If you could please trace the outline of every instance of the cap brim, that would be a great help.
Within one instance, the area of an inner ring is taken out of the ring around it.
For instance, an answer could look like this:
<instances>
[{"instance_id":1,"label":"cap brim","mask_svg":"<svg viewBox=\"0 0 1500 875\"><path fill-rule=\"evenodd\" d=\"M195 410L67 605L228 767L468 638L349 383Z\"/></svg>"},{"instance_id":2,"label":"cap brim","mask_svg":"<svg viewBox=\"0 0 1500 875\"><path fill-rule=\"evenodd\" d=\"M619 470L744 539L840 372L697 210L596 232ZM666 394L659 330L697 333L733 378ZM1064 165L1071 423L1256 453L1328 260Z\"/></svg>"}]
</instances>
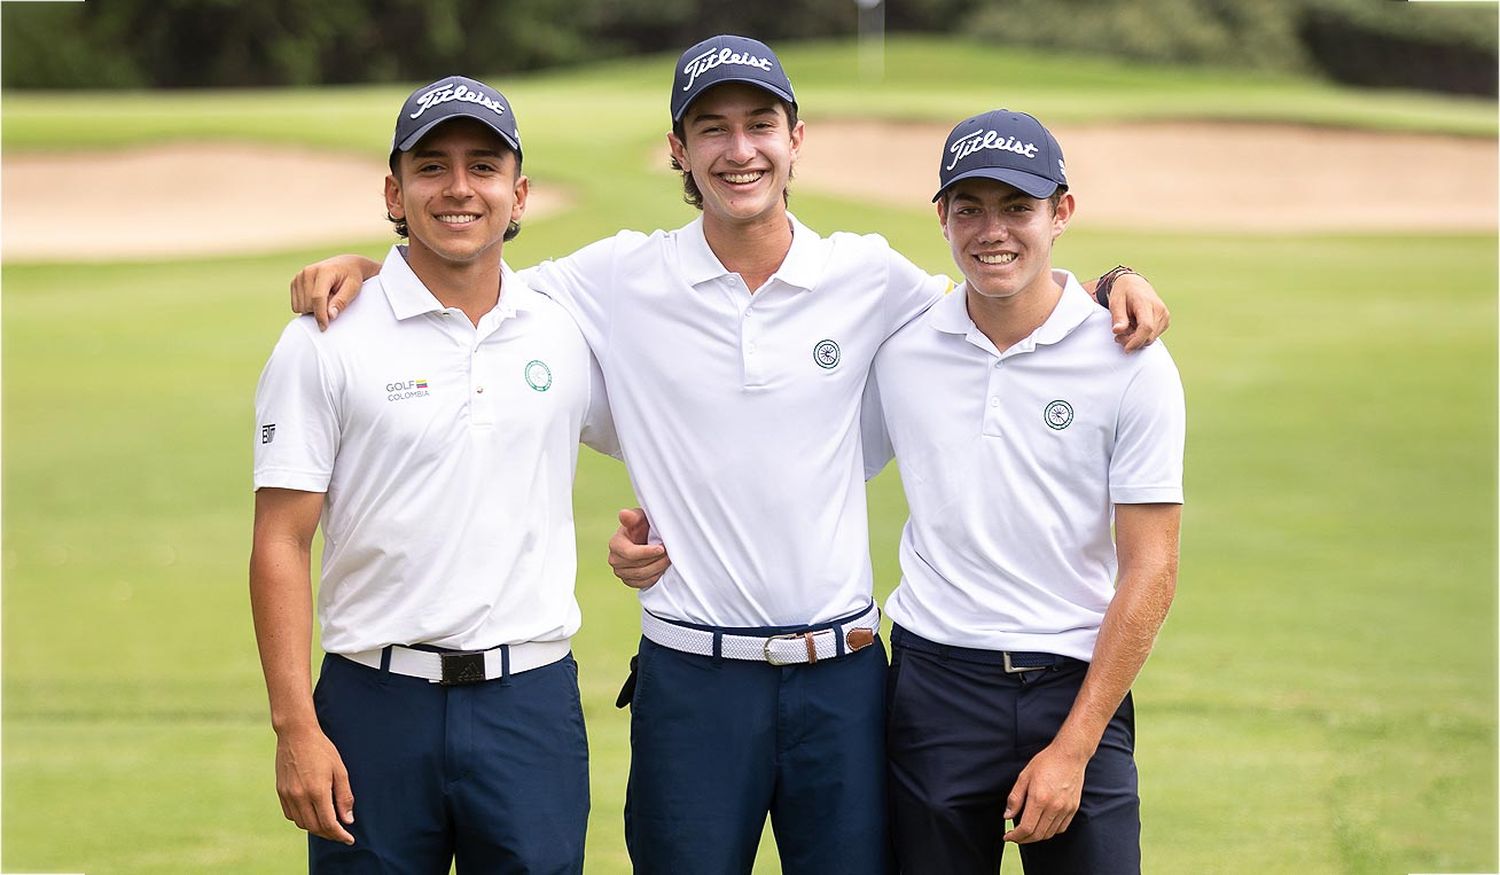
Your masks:
<instances>
[{"instance_id":1,"label":"cap brim","mask_svg":"<svg viewBox=\"0 0 1500 875\"><path fill-rule=\"evenodd\" d=\"M509 132L500 127L497 123L484 115L456 112L432 120L419 128L395 147L395 151L403 152L408 151L412 148L424 137L439 125L454 120L462 118L472 119L479 122L492 130L504 140L509 147L519 155L522 149Z\"/></svg>"},{"instance_id":2,"label":"cap brim","mask_svg":"<svg viewBox=\"0 0 1500 875\"><path fill-rule=\"evenodd\" d=\"M728 76L715 80L699 89L673 114L672 120L675 122L680 120L690 106L705 92L718 85L735 82L753 85L794 106L798 105L793 95L777 86L756 78L741 76Z\"/></svg>"},{"instance_id":3,"label":"cap brim","mask_svg":"<svg viewBox=\"0 0 1500 875\"><path fill-rule=\"evenodd\" d=\"M1041 198L1051 197L1062 185L1054 181L1034 174L1012 169L984 167L967 171L952 178L933 196L932 201L936 202L942 197L943 193L957 183L967 179L978 178L986 178L1009 184L1032 197Z\"/></svg>"}]
</instances>

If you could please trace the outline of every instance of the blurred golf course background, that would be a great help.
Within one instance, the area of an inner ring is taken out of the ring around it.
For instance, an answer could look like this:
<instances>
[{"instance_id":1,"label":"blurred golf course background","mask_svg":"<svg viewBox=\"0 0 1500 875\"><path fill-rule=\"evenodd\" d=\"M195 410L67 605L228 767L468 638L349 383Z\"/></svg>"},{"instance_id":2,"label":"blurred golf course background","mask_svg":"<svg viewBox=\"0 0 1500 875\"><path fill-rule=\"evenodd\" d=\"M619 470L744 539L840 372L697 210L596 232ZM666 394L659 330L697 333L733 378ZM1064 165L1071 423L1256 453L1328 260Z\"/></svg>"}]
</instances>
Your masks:
<instances>
[{"instance_id":1,"label":"blurred golf course background","mask_svg":"<svg viewBox=\"0 0 1500 875\"><path fill-rule=\"evenodd\" d=\"M1167 234L1073 225L1055 260L1089 277L1123 260L1148 275L1173 308L1169 345L1186 383L1190 422L1180 594L1136 691L1146 871L1157 873L1342 873L1487 872L1496 870L1496 240L1493 232L1439 235L1400 225L1399 210L1427 196L1386 178L1395 216L1390 233ZM3 267L3 872L288 873L305 867L305 838L282 817L274 792L271 735L246 598L254 382L288 314L285 285L298 266L341 250L381 257L391 238L337 240L273 255L108 263L7 261ZM1161 67L1054 53L999 51L951 39L903 37L887 44L883 82L861 82L853 41L775 43L796 85L811 138L829 118L952 121L1004 103L1054 122L1160 119L1266 120L1496 137L1494 100L1352 90L1297 76L1208 68ZM522 118L532 186L565 188L570 208L531 222L505 252L515 266L564 253L621 228L674 228L692 217L658 158L672 54L495 79ZM284 142L384 158L394 111L414 83L259 91L4 94L2 144L8 154L187 141ZM622 465L583 451L576 496L584 629L575 640L592 752L593 800L587 872L628 872L620 822L628 755L628 714L612 706L638 633L636 599L610 576L603 557L617 508L635 503ZM878 232L927 270L950 272L951 260L926 203L901 208L795 190L792 209L814 229ZM880 596L897 584L896 545L906 506L893 468L871 483L872 547ZM756 872L778 872L768 837Z\"/></svg>"}]
</instances>

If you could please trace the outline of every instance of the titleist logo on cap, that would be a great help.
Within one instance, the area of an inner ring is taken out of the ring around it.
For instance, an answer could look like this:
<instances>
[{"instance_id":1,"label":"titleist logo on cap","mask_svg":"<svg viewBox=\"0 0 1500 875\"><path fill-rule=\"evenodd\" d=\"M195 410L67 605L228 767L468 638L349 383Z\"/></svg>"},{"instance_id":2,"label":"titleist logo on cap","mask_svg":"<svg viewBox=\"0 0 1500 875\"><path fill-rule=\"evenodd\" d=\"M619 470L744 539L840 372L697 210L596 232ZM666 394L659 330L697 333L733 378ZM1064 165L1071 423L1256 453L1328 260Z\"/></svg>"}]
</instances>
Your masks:
<instances>
[{"instance_id":1,"label":"titleist logo on cap","mask_svg":"<svg viewBox=\"0 0 1500 875\"><path fill-rule=\"evenodd\" d=\"M445 85L428 91L417 98L420 107L408 117L412 119L418 118L429 109L447 102L458 101L480 104L500 115L504 115L505 109L501 104L481 93L461 85Z\"/></svg>"},{"instance_id":2,"label":"titleist logo on cap","mask_svg":"<svg viewBox=\"0 0 1500 875\"><path fill-rule=\"evenodd\" d=\"M1038 148L1035 144L1027 143L1023 144L1012 136L1001 137L995 130L986 130L967 135L955 141L950 148L950 152L954 154L954 159L943 169L951 171L959 161L981 149L994 149L1008 151L1030 158L1035 157Z\"/></svg>"},{"instance_id":3,"label":"titleist logo on cap","mask_svg":"<svg viewBox=\"0 0 1500 875\"><path fill-rule=\"evenodd\" d=\"M748 53L737 53L728 48L722 49L711 49L690 60L683 68L683 73L688 76L688 81L681 90L685 91L689 90L698 76L720 65L729 64L748 66L770 72L774 66L771 60Z\"/></svg>"}]
</instances>

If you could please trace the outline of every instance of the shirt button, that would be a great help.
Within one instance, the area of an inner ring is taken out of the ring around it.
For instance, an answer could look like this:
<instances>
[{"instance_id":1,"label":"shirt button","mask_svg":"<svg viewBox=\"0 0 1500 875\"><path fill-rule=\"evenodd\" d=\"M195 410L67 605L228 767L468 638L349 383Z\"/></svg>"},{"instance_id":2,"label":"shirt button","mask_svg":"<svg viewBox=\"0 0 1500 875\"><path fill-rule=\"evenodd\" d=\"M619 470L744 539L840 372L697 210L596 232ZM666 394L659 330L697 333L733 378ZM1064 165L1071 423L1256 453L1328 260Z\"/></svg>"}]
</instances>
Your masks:
<instances>
[{"instance_id":1,"label":"shirt button","mask_svg":"<svg viewBox=\"0 0 1500 875\"><path fill-rule=\"evenodd\" d=\"M478 394L482 394L484 392L484 388L485 387L481 386L477 387L476 391Z\"/></svg>"},{"instance_id":2,"label":"shirt button","mask_svg":"<svg viewBox=\"0 0 1500 875\"><path fill-rule=\"evenodd\" d=\"M994 366L998 369L1002 367L1002 362L998 361L997 361Z\"/></svg>"},{"instance_id":3,"label":"shirt button","mask_svg":"<svg viewBox=\"0 0 1500 875\"><path fill-rule=\"evenodd\" d=\"M992 397L990 400L990 407L998 407L1000 403L1000 399L997 397Z\"/></svg>"}]
</instances>

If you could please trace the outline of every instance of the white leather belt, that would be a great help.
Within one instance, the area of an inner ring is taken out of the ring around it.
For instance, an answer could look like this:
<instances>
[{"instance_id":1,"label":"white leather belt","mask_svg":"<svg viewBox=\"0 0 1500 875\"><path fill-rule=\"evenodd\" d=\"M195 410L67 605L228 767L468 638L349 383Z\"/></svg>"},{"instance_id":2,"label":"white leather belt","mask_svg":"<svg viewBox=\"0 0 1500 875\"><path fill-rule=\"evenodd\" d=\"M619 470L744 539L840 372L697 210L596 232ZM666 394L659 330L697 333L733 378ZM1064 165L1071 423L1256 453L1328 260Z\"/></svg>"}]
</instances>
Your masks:
<instances>
[{"instance_id":1,"label":"white leather belt","mask_svg":"<svg viewBox=\"0 0 1500 875\"><path fill-rule=\"evenodd\" d=\"M642 630L645 637L655 643L680 652L708 656L715 656L715 638L719 641L719 655L730 659L767 662L773 665L809 664L847 654L872 645L881 620L878 608L872 603L867 610L854 618L837 624L824 624L812 630L769 636L742 635L688 627L666 620L644 610L642 616Z\"/></svg>"},{"instance_id":2,"label":"white leather belt","mask_svg":"<svg viewBox=\"0 0 1500 875\"><path fill-rule=\"evenodd\" d=\"M498 647L482 651L428 651L397 645L391 645L389 670L394 673L448 685L475 683L517 674L554 663L567 656L571 648L570 639L550 642L528 642ZM383 648L353 653L338 654L350 660L375 669L381 669Z\"/></svg>"}]
</instances>

